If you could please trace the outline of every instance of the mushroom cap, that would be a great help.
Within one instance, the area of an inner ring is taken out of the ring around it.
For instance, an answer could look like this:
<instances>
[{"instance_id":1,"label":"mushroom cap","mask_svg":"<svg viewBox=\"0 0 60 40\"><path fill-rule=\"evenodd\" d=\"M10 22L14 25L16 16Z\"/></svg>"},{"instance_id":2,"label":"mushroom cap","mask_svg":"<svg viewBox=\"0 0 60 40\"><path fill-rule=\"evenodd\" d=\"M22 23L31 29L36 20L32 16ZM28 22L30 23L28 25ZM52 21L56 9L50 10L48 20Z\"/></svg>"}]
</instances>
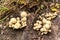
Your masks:
<instances>
[{"instance_id":1,"label":"mushroom cap","mask_svg":"<svg viewBox=\"0 0 60 40\"><path fill-rule=\"evenodd\" d=\"M27 16L27 12L23 11L22 13L21 11L21 17L26 17Z\"/></svg>"},{"instance_id":2,"label":"mushroom cap","mask_svg":"<svg viewBox=\"0 0 60 40\"><path fill-rule=\"evenodd\" d=\"M16 23L14 27L15 29L19 29L21 26L21 24L20 23Z\"/></svg>"},{"instance_id":3,"label":"mushroom cap","mask_svg":"<svg viewBox=\"0 0 60 40\"><path fill-rule=\"evenodd\" d=\"M25 22L27 19L28 18L24 17L20 20L23 21Z\"/></svg>"},{"instance_id":4,"label":"mushroom cap","mask_svg":"<svg viewBox=\"0 0 60 40\"><path fill-rule=\"evenodd\" d=\"M47 20L48 19L43 18L42 22L45 24Z\"/></svg>"},{"instance_id":5,"label":"mushroom cap","mask_svg":"<svg viewBox=\"0 0 60 40\"><path fill-rule=\"evenodd\" d=\"M9 25L9 27L12 27L12 24L10 20Z\"/></svg>"},{"instance_id":6,"label":"mushroom cap","mask_svg":"<svg viewBox=\"0 0 60 40\"><path fill-rule=\"evenodd\" d=\"M17 22L16 18L11 18L10 22L11 20L11 23L16 23Z\"/></svg>"},{"instance_id":7,"label":"mushroom cap","mask_svg":"<svg viewBox=\"0 0 60 40\"><path fill-rule=\"evenodd\" d=\"M18 17L15 19L20 20L20 18Z\"/></svg>"},{"instance_id":8,"label":"mushroom cap","mask_svg":"<svg viewBox=\"0 0 60 40\"><path fill-rule=\"evenodd\" d=\"M51 26L51 21L47 20L49 21L46 21L46 24L50 24Z\"/></svg>"},{"instance_id":9,"label":"mushroom cap","mask_svg":"<svg viewBox=\"0 0 60 40\"><path fill-rule=\"evenodd\" d=\"M43 27L47 29L50 29L51 26L49 24L45 24Z\"/></svg>"},{"instance_id":10,"label":"mushroom cap","mask_svg":"<svg viewBox=\"0 0 60 40\"><path fill-rule=\"evenodd\" d=\"M17 22L21 22L20 18L18 16L17 18Z\"/></svg>"},{"instance_id":11,"label":"mushroom cap","mask_svg":"<svg viewBox=\"0 0 60 40\"><path fill-rule=\"evenodd\" d=\"M32 28L35 30L40 29L42 26L43 25L39 25Z\"/></svg>"},{"instance_id":12,"label":"mushroom cap","mask_svg":"<svg viewBox=\"0 0 60 40\"><path fill-rule=\"evenodd\" d=\"M20 23L16 23L15 26L21 26Z\"/></svg>"},{"instance_id":13,"label":"mushroom cap","mask_svg":"<svg viewBox=\"0 0 60 40\"><path fill-rule=\"evenodd\" d=\"M39 24L41 24L43 23L39 20L35 21Z\"/></svg>"},{"instance_id":14,"label":"mushroom cap","mask_svg":"<svg viewBox=\"0 0 60 40\"><path fill-rule=\"evenodd\" d=\"M36 23L35 22L34 26L38 26L40 24Z\"/></svg>"},{"instance_id":15,"label":"mushroom cap","mask_svg":"<svg viewBox=\"0 0 60 40\"><path fill-rule=\"evenodd\" d=\"M46 28L41 28L40 31L43 32L47 31Z\"/></svg>"}]
</instances>

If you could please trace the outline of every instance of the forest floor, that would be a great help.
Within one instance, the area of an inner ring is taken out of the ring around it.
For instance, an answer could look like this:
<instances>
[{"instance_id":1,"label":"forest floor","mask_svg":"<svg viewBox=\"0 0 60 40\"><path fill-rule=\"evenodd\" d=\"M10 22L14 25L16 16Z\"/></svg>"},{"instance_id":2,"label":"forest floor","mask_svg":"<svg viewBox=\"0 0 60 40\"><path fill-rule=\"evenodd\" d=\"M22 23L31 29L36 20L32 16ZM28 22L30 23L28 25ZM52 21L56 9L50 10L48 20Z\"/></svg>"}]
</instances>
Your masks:
<instances>
[{"instance_id":1,"label":"forest floor","mask_svg":"<svg viewBox=\"0 0 60 40\"><path fill-rule=\"evenodd\" d=\"M52 1L46 2L45 1L44 2L43 1L40 3L40 2L34 2L33 0L32 3L26 4L26 5L20 5L14 2L12 3L12 5L9 4L9 5L6 4L6 5L3 6L6 6L7 8L12 8L9 11L6 12L3 12L3 14L0 14L0 40L60 40L60 8L59 8L57 13L58 13L58 16L55 19L54 18L52 22L51 30L53 31L51 33L48 33L47 35L41 35L39 31L36 31L32 29L35 20L34 20L34 17L36 19L36 17L35 16L38 16L40 14L44 13L44 12L49 12L50 11L50 8L48 7L50 3L51 4L51 3L56 3ZM8 27L8 23L10 19L13 17L17 18L16 17L20 17L20 13L19 13L20 11L26 11L27 13L31 13L28 15L27 26L24 28L23 29L18 29L16 30L16 29L13 29ZM39 9L41 3L42 4L45 5L45 8L42 9L42 10ZM4 20L1 20L2 19L5 18ZM59 0L58 0L59 1L58 3L60 2ZM8 0L7 2L9 2ZM47 9L46 11L45 9ZM35 14L38 14L38 15ZM46 3L46 4L45 4ZM48 7L48 8L47 7ZM34 16L35 15L35 16ZM6 18L5 18L6 17Z\"/></svg>"}]
</instances>

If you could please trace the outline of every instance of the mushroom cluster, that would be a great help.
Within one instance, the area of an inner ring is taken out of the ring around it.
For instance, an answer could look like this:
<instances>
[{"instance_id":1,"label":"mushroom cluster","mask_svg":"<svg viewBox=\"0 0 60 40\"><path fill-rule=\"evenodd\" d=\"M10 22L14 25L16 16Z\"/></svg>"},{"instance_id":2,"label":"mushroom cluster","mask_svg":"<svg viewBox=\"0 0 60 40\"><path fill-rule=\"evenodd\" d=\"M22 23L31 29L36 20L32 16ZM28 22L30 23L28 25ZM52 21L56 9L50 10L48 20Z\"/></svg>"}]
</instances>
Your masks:
<instances>
[{"instance_id":1,"label":"mushroom cluster","mask_svg":"<svg viewBox=\"0 0 60 40\"><path fill-rule=\"evenodd\" d=\"M21 13L21 18L22 16L21 21L22 27L24 27L28 24L26 24L27 17L27 13L24 11L22 12Z\"/></svg>"},{"instance_id":2,"label":"mushroom cluster","mask_svg":"<svg viewBox=\"0 0 60 40\"><path fill-rule=\"evenodd\" d=\"M42 26L42 22L39 20L38 19L34 25L33 29L35 30L39 30Z\"/></svg>"},{"instance_id":3,"label":"mushroom cluster","mask_svg":"<svg viewBox=\"0 0 60 40\"><path fill-rule=\"evenodd\" d=\"M57 13L55 12L53 13L49 13L44 16L49 20L51 20L57 16Z\"/></svg>"},{"instance_id":4,"label":"mushroom cluster","mask_svg":"<svg viewBox=\"0 0 60 40\"><path fill-rule=\"evenodd\" d=\"M51 32L50 27L51 29L51 21L47 20L48 19L43 18L42 23L43 21L43 27L40 29L41 35L46 34L49 32Z\"/></svg>"},{"instance_id":5,"label":"mushroom cluster","mask_svg":"<svg viewBox=\"0 0 60 40\"><path fill-rule=\"evenodd\" d=\"M43 13L42 15L39 15L38 19L40 19L35 22L37 23L34 23L34 25L33 29L36 30L40 30L41 34L41 35L46 34L49 32L51 32L51 25L52 21L51 23L52 19L54 19L57 15L56 11L55 13L49 13L51 12L47 13Z\"/></svg>"},{"instance_id":6,"label":"mushroom cluster","mask_svg":"<svg viewBox=\"0 0 60 40\"><path fill-rule=\"evenodd\" d=\"M16 29L19 29L20 27L20 29L28 25L26 23L27 18L27 14L24 10L22 13L21 11L21 18L17 17L18 18L11 18L9 22L9 27Z\"/></svg>"},{"instance_id":7,"label":"mushroom cluster","mask_svg":"<svg viewBox=\"0 0 60 40\"><path fill-rule=\"evenodd\" d=\"M17 29L21 27L20 21L19 17L15 18L11 18L11 20L9 22L9 27L11 27Z\"/></svg>"}]
</instances>

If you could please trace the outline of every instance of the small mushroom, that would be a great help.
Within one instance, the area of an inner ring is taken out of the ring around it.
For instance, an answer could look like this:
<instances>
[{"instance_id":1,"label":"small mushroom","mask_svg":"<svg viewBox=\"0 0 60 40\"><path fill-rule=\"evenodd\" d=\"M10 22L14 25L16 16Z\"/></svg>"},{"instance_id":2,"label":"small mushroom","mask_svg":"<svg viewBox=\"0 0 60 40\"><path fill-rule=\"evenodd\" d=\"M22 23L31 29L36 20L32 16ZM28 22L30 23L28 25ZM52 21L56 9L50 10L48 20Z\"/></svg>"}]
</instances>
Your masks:
<instances>
[{"instance_id":1,"label":"small mushroom","mask_svg":"<svg viewBox=\"0 0 60 40\"><path fill-rule=\"evenodd\" d=\"M19 17L17 17L17 22L21 23L19 22L21 22Z\"/></svg>"},{"instance_id":2,"label":"small mushroom","mask_svg":"<svg viewBox=\"0 0 60 40\"><path fill-rule=\"evenodd\" d=\"M36 21L38 24L42 24L42 22L38 20Z\"/></svg>"},{"instance_id":3,"label":"small mushroom","mask_svg":"<svg viewBox=\"0 0 60 40\"><path fill-rule=\"evenodd\" d=\"M42 26L43 25L39 25L32 28L35 30L39 30Z\"/></svg>"},{"instance_id":4,"label":"small mushroom","mask_svg":"<svg viewBox=\"0 0 60 40\"><path fill-rule=\"evenodd\" d=\"M21 26L21 24L20 23L16 23L14 27L15 29L19 29Z\"/></svg>"},{"instance_id":5,"label":"small mushroom","mask_svg":"<svg viewBox=\"0 0 60 40\"><path fill-rule=\"evenodd\" d=\"M49 24L45 24L43 27L43 28L50 29L51 26Z\"/></svg>"},{"instance_id":6,"label":"small mushroom","mask_svg":"<svg viewBox=\"0 0 60 40\"><path fill-rule=\"evenodd\" d=\"M27 12L23 11L21 13L21 17L26 17L27 16Z\"/></svg>"},{"instance_id":7,"label":"small mushroom","mask_svg":"<svg viewBox=\"0 0 60 40\"><path fill-rule=\"evenodd\" d=\"M57 12L56 12L52 14L54 15L52 16L57 16Z\"/></svg>"},{"instance_id":8,"label":"small mushroom","mask_svg":"<svg viewBox=\"0 0 60 40\"><path fill-rule=\"evenodd\" d=\"M51 21L46 21L46 25L47 24L51 25Z\"/></svg>"},{"instance_id":9,"label":"small mushroom","mask_svg":"<svg viewBox=\"0 0 60 40\"><path fill-rule=\"evenodd\" d=\"M48 32L51 32L51 30L48 30Z\"/></svg>"},{"instance_id":10,"label":"small mushroom","mask_svg":"<svg viewBox=\"0 0 60 40\"><path fill-rule=\"evenodd\" d=\"M16 18L11 18L10 22L11 20L11 23L16 23L17 22Z\"/></svg>"},{"instance_id":11,"label":"small mushroom","mask_svg":"<svg viewBox=\"0 0 60 40\"><path fill-rule=\"evenodd\" d=\"M12 27L12 24L10 20L9 25L9 27Z\"/></svg>"},{"instance_id":12,"label":"small mushroom","mask_svg":"<svg viewBox=\"0 0 60 40\"><path fill-rule=\"evenodd\" d=\"M27 26L26 22L23 22L22 25L23 26L19 28L22 28L24 27Z\"/></svg>"},{"instance_id":13,"label":"small mushroom","mask_svg":"<svg viewBox=\"0 0 60 40\"><path fill-rule=\"evenodd\" d=\"M36 23L35 22L34 26L38 26L40 24Z\"/></svg>"},{"instance_id":14,"label":"small mushroom","mask_svg":"<svg viewBox=\"0 0 60 40\"><path fill-rule=\"evenodd\" d=\"M53 18L50 17L48 18L47 19L47 20L51 20Z\"/></svg>"},{"instance_id":15,"label":"small mushroom","mask_svg":"<svg viewBox=\"0 0 60 40\"><path fill-rule=\"evenodd\" d=\"M21 23L23 21L24 22L28 19L25 17L24 16L21 20Z\"/></svg>"},{"instance_id":16,"label":"small mushroom","mask_svg":"<svg viewBox=\"0 0 60 40\"><path fill-rule=\"evenodd\" d=\"M45 24L47 20L48 19L43 18L42 22L44 23L42 24Z\"/></svg>"},{"instance_id":17,"label":"small mushroom","mask_svg":"<svg viewBox=\"0 0 60 40\"><path fill-rule=\"evenodd\" d=\"M47 31L46 28L41 28L40 31L43 32Z\"/></svg>"},{"instance_id":18,"label":"small mushroom","mask_svg":"<svg viewBox=\"0 0 60 40\"><path fill-rule=\"evenodd\" d=\"M41 35L49 33L47 32L42 32Z\"/></svg>"}]
</instances>

